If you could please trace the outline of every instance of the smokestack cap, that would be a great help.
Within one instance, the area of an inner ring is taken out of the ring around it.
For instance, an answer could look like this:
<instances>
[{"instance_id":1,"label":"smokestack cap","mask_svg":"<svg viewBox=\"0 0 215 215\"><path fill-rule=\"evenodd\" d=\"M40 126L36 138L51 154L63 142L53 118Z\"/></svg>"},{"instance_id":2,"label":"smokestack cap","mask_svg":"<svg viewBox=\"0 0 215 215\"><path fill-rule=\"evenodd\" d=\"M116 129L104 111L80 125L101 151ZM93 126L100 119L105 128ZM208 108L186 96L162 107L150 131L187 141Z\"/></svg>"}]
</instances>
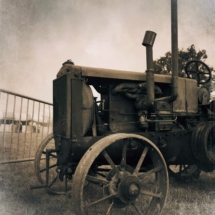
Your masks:
<instances>
[{"instance_id":1,"label":"smokestack cap","mask_svg":"<svg viewBox=\"0 0 215 215\"><path fill-rule=\"evenodd\" d=\"M151 31L146 31L145 34L142 44L144 46L153 46L156 36L156 33Z\"/></svg>"}]
</instances>

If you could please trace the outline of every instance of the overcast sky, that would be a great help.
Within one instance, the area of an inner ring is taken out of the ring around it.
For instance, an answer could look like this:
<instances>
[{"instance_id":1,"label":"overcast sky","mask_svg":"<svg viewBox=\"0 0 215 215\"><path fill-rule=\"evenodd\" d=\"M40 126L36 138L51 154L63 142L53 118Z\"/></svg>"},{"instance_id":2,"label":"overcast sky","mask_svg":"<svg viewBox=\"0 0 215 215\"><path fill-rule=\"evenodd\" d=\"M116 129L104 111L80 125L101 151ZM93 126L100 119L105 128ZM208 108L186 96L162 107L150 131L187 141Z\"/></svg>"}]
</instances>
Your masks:
<instances>
[{"instance_id":1,"label":"overcast sky","mask_svg":"<svg viewBox=\"0 0 215 215\"><path fill-rule=\"evenodd\" d=\"M5 89L40 99L47 101L52 102L52 82L64 61L72 59L76 65L95 67L108 68L143 72L146 68L145 61L145 49L141 44L146 30L151 30L157 33L156 40L154 46L154 59L158 58L171 49L170 20L170 0L52 0L0 0L0 88ZM197 50L202 49L206 49L208 56L207 63L211 66L215 67L215 0L178 0L178 8L179 48L186 48L194 43Z\"/></svg>"}]
</instances>

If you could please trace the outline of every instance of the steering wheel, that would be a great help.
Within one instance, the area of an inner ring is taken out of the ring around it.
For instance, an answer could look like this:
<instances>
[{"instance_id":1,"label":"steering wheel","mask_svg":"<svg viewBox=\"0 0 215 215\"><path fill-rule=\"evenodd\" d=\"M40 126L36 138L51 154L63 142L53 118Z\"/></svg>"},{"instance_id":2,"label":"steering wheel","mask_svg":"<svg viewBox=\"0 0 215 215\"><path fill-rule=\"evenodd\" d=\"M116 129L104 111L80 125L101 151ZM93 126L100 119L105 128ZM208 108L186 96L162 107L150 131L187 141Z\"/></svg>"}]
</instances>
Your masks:
<instances>
[{"instance_id":1,"label":"steering wheel","mask_svg":"<svg viewBox=\"0 0 215 215\"><path fill-rule=\"evenodd\" d=\"M185 73L186 73L188 78L195 79L197 80L198 85L207 83L211 80L212 74L211 76L211 71L207 65L203 62L198 60L192 60L188 62L185 67Z\"/></svg>"}]
</instances>

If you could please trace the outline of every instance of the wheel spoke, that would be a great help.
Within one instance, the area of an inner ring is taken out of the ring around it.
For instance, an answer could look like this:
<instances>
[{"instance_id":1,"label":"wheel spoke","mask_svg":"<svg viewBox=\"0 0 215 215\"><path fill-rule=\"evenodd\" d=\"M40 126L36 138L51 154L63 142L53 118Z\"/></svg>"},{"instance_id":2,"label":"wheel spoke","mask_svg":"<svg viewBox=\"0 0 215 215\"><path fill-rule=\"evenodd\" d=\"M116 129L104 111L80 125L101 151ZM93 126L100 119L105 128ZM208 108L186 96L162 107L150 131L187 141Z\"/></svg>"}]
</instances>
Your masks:
<instances>
[{"instance_id":1,"label":"wheel spoke","mask_svg":"<svg viewBox=\"0 0 215 215\"><path fill-rule=\"evenodd\" d=\"M97 174L105 178L106 178L106 175L105 175L101 173L97 172Z\"/></svg>"},{"instance_id":2,"label":"wheel spoke","mask_svg":"<svg viewBox=\"0 0 215 215\"><path fill-rule=\"evenodd\" d=\"M198 73L198 64L197 60L195 64L196 66L196 70Z\"/></svg>"},{"instance_id":3,"label":"wheel spoke","mask_svg":"<svg viewBox=\"0 0 215 215\"><path fill-rule=\"evenodd\" d=\"M181 175L182 169L182 165L180 165L179 172L180 177Z\"/></svg>"},{"instance_id":4,"label":"wheel spoke","mask_svg":"<svg viewBox=\"0 0 215 215\"><path fill-rule=\"evenodd\" d=\"M119 170L118 169L110 157L107 153L105 149L102 153L105 158L109 164L110 164L112 168L115 172L117 174L119 174Z\"/></svg>"},{"instance_id":5,"label":"wheel spoke","mask_svg":"<svg viewBox=\"0 0 215 215\"><path fill-rule=\"evenodd\" d=\"M143 214L140 209L139 209L135 203L131 203L134 207L136 211L137 211L139 215L143 215Z\"/></svg>"},{"instance_id":6,"label":"wheel spoke","mask_svg":"<svg viewBox=\"0 0 215 215\"><path fill-rule=\"evenodd\" d=\"M50 156L54 158L57 158L57 156L51 153L50 153L49 157ZM44 151L42 151L42 154L46 155L46 152Z\"/></svg>"},{"instance_id":7,"label":"wheel spoke","mask_svg":"<svg viewBox=\"0 0 215 215\"><path fill-rule=\"evenodd\" d=\"M67 179L68 181L66 174L65 176L65 194L67 191Z\"/></svg>"},{"instance_id":8,"label":"wheel spoke","mask_svg":"<svg viewBox=\"0 0 215 215\"><path fill-rule=\"evenodd\" d=\"M200 82L200 76L198 72L197 74L197 80L199 84Z\"/></svg>"},{"instance_id":9,"label":"wheel spoke","mask_svg":"<svg viewBox=\"0 0 215 215\"><path fill-rule=\"evenodd\" d=\"M56 164L49 166L49 169L53 168L57 166L57 164ZM47 170L46 169L46 168L42 169L41 168L40 173L41 173Z\"/></svg>"},{"instance_id":10,"label":"wheel spoke","mask_svg":"<svg viewBox=\"0 0 215 215\"><path fill-rule=\"evenodd\" d=\"M117 194L114 194L107 196L98 200L94 202L89 204L89 205L86 206L86 207L88 211L88 208L92 206L100 203L111 198L115 197L116 195Z\"/></svg>"},{"instance_id":11,"label":"wheel spoke","mask_svg":"<svg viewBox=\"0 0 215 215\"><path fill-rule=\"evenodd\" d=\"M121 164L122 166L126 165L126 155L128 143L127 141L126 143L124 143L122 151L122 157Z\"/></svg>"},{"instance_id":12,"label":"wheel spoke","mask_svg":"<svg viewBox=\"0 0 215 215\"><path fill-rule=\"evenodd\" d=\"M144 149L142 154L134 171L133 175L137 175L137 173L138 173L141 166L144 160L149 148L147 145Z\"/></svg>"},{"instance_id":13,"label":"wheel spoke","mask_svg":"<svg viewBox=\"0 0 215 215\"><path fill-rule=\"evenodd\" d=\"M204 75L205 74L209 74L209 72L205 72L199 71L199 74Z\"/></svg>"},{"instance_id":14,"label":"wheel spoke","mask_svg":"<svg viewBox=\"0 0 215 215\"><path fill-rule=\"evenodd\" d=\"M187 169L185 165L183 165L183 169L185 173L187 173Z\"/></svg>"},{"instance_id":15,"label":"wheel spoke","mask_svg":"<svg viewBox=\"0 0 215 215\"><path fill-rule=\"evenodd\" d=\"M53 180L49 186L50 189L51 187L56 181L58 176L56 176Z\"/></svg>"},{"instance_id":16,"label":"wheel spoke","mask_svg":"<svg viewBox=\"0 0 215 215\"><path fill-rule=\"evenodd\" d=\"M192 73L197 73L197 72L192 70L188 70L187 72Z\"/></svg>"},{"instance_id":17,"label":"wheel spoke","mask_svg":"<svg viewBox=\"0 0 215 215\"><path fill-rule=\"evenodd\" d=\"M142 179L150 175L159 171L163 169L163 166L159 165L159 166L147 172L139 174L138 177L140 179Z\"/></svg>"},{"instance_id":18,"label":"wheel spoke","mask_svg":"<svg viewBox=\"0 0 215 215\"><path fill-rule=\"evenodd\" d=\"M97 173L98 171L103 172L108 172L112 169L108 168L96 168Z\"/></svg>"},{"instance_id":19,"label":"wheel spoke","mask_svg":"<svg viewBox=\"0 0 215 215\"><path fill-rule=\"evenodd\" d=\"M109 207L107 212L106 215L109 215L111 211L112 207L113 209L114 202L112 202Z\"/></svg>"},{"instance_id":20,"label":"wheel spoke","mask_svg":"<svg viewBox=\"0 0 215 215\"><path fill-rule=\"evenodd\" d=\"M51 153L49 155L50 157L57 158L57 156Z\"/></svg>"},{"instance_id":21,"label":"wheel spoke","mask_svg":"<svg viewBox=\"0 0 215 215\"><path fill-rule=\"evenodd\" d=\"M140 193L144 195L153 196L154 197L161 198L161 194L154 193L149 191L143 190L141 190Z\"/></svg>"},{"instance_id":22,"label":"wheel spoke","mask_svg":"<svg viewBox=\"0 0 215 215\"><path fill-rule=\"evenodd\" d=\"M108 183L108 181L100 178L95 177L88 175L87 174L86 180L94 184L99 185L103 185Z\"/></svg>"}]
</instances>

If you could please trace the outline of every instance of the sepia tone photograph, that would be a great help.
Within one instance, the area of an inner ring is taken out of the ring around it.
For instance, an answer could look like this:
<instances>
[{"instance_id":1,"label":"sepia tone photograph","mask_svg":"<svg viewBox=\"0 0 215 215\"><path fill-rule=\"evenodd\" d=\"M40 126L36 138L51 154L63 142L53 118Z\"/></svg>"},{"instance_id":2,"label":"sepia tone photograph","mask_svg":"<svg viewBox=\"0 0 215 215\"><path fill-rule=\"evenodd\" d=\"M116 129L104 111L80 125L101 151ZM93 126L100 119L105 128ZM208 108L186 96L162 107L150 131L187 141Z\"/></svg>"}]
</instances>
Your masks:
<instances>
[{"instance_id":1,"label":"sepia tone photograph","mask_svg":"<svg viewBox=\"0 0 215 215\"><path fill-rule=\"evenodd\" d=\"M215 0L60 0L0 0L0 215L147 215L183 215L187 214L204 215L215 214L215 39Z\"/></svg>"}]
</instances>

